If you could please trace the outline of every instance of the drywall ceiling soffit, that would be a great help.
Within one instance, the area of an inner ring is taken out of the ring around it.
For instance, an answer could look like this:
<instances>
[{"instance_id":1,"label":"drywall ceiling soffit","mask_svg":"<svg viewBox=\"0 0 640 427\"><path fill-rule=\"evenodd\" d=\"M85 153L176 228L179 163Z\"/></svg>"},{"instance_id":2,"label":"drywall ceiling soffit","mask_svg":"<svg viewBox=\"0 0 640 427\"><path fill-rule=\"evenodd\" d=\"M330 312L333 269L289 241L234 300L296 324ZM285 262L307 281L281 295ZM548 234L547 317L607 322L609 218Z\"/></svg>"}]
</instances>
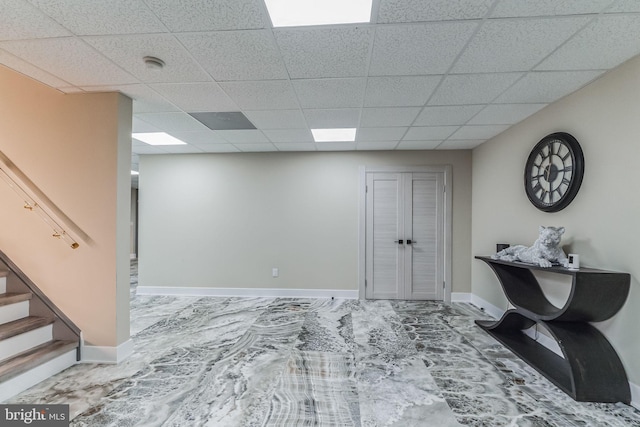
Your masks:
<instances>
[{"instance_id":1,"label":"drywall ceiling soffit","mask_svg":"<svg viewBox=\"0 0 640 427\"><path fill-rule=\"evenodd\" d=\"M158 149L134 143L133 155L174 152L212 152L443 149L470 149L597 78L601 74L640 53L640 2L633 0L398 0L375 0L372 22L363 24L283 28L273 28L263 0L111 0L107 2L87 2L83 0L5 0L0 3L0 63L66 93L119 91L134 99L133 131L146 132L164 131L184 140L188 146ZM257 129L211 131L189 113L241 112ZM318 127L357 127L355 143L314 143L309 129ZM143 56L160 57L166 65L161 70L146 68Z\"/></svg>"}]
</instances>

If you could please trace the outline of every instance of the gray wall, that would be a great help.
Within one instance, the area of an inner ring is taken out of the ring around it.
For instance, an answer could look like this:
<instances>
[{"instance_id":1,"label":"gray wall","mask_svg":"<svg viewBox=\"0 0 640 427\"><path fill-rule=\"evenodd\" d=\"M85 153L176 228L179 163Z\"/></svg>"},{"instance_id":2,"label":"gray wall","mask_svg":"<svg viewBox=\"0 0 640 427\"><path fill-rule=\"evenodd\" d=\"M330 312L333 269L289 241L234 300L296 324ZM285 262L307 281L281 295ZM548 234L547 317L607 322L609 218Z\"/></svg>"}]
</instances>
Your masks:
<instances>
[{"instance_id":1,"label":"gray wall","mask_svg":"<svg viewBox=\"0 0 640 427\"><path fill-rule=\"evenodd\" d=\"M611 71L595 82L551 105L473 151L473 255L485 255L494 252L496 242L531 244L536 238L539 225L565 226L567 230L563 240L567 250L580 255L581 265L630 273L632 277L631 291L625 306L614 318L596 325L608 338L621 356L631 381L640 385L640 347L637 329L640 324L640 248L640 199L638 188L640 181L640 142L640 59L636 58ZM542 137L556 131L570 132L580 143L584 152L586 165L582 188L571 205L559 213L542 213L530 204L523 190L523 168L529 152ZM472 260L473 293L498 307L505 308L506 302L498 281L487 266L480 261Z\"/></svg>"},{"instance_id":2,"label":"gray wall","mask_svg":"<svg viewBox=\"0 0 640 427\"><path fill-rule=\"evenodd\" d=\"M223 287L356 290L358 268L359 166L440 165L453 165L453 292L470 292L471 210L471 154L469 150L454 151L412 152L353 152L279 153L140 156L139 223L139 282L141 286ZM280 278L271 278L271 267L280 268Z\"/></svg>"}]
</instances>

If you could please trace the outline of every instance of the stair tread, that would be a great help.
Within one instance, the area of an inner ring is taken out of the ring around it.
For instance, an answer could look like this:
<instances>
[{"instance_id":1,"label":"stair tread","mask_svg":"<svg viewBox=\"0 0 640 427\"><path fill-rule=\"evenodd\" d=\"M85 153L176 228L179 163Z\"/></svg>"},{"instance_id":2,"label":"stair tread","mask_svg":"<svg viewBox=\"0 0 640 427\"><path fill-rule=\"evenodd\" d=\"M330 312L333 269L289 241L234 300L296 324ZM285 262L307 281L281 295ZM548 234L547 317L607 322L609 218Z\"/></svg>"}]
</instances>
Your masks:
<instances>
[{"instance_id":1,"label":"stair tread","mask_svg":"<svg viewBox=\"0 0 640 427\"><path fill-rule=\"evenodd\" d=\"M0 294L0 306L8 305L28 300L32 298L32 292L28 292L26 293L10 293Z\"/></svg>"},{"instance_id":2,"label":"stair tread","mask_svg":"<svg viewBox=\"0 0 640 427\"><path fill-rule=\"evenodd\" d=\"M78 341L60 340L55 340L40 345L0 362L0 382L6 381L52 359L73 349L78 347Z\"/></svg>"},{"instance_id":3,"label":"stair tread","mask_svg":"<svg viewBox=\"0 0 640 427\"><path fill-rule=\"evenodd\" d=\"M17 320L0 325L0 340L7 339L20 334L28 332L53 323L56 319L51 318L32 316Z\"/></svg>"}]
</instances>

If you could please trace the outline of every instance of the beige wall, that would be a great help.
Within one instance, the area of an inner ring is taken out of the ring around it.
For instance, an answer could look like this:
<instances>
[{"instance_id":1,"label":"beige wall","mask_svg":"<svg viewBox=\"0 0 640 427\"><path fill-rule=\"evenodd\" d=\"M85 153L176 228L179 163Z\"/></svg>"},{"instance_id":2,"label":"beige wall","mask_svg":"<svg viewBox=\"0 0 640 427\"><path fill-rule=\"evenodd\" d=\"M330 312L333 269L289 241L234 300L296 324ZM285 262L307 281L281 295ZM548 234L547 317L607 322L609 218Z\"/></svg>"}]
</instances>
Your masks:
<instances>
[{"instance_id":1,"label":"beige wall","mask_svg":"<svg viewBox=\"0 0 640 427\"><path fill-rule=\"evenodd\" d=\"M471 162L470 151L405 152L274 153L246 154L141 156L139 206L139 282L141 286L227 287L356 290L358 268L359 166L404 165L434 165L451 164L453 168L453 292L470 291L470 235ZM280 278L271 278L272 266L280 269Z\"/></svg>"},{"instance_id":2,"label":"beige wall","mask_svg":"<svg viewBox=\"0 0 640 427\"><path fill-rule=\"evenodd\" d=\"M0 182L1 222L0 248L82 329L87 345L114 346L128 339L128 303L125 311L117 311L117 304L123 304L122 294L125 290L128 298L128 276L129 184L117 175L125 172L129 180L131 115L131 101L122 95L111 93L66 95L0 66L0 150L14 162L50 200L88 236L75 251L51 236L51 231L40 218L22 208L22 201L4 183ZM120 229L125 226L126 239ZM125 252L126 265L120 252Z\"/></svg>"},{"instance_id":3,"label":"beige wall","mask_svg":"<svg viewBox=\"0 0 640 427\"><path fill-rule=\"evenodd\" d=\"M497 242L531 244L536 238L538 225L565 226L567 231L563 240L571 252L580 254L580 264L591 267L628 272L632 275L631 291L625 306L613 319L595 325L606 335L621 357L631 381L640 385L640 347L637 330L640 320L640 225L640 196L638 190L640 179L640 142L640 58L635 58L586 87L555 103L473 151L473 255L492 254ZM571 205L559 213L542 213L530 204L523 190L523 169L527 156L535 144L546 135L558 131L570 132L581 143L585 157L585 174L581 190ZM488 267L478 260L472 260L473 293L501 308L506 308L506 303L499 283Z\"/></svg>"}]
</instances>

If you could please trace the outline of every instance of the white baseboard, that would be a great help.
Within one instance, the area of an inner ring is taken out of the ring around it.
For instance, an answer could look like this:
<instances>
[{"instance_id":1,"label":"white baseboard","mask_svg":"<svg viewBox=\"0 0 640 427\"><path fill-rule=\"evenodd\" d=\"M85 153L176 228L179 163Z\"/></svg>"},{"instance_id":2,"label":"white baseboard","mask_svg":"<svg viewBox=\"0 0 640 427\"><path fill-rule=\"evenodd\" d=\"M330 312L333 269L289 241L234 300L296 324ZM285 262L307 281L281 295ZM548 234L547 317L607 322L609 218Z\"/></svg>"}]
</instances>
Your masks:
<instances>
[{"instance_id":1,"label":"white baseboard","mask_svg":"<svg viewBox=\"0 0 640 427\"><path fill-rule=\"evenodd\" d=\"M130 339L116 347L83 345L81 350L82 358L81 363L94 363L113 364L117 364L123 361L133 353L133 341Z\"/></svg>"},{"instance_id":2,"label":"white baseboard","mask_svg":"<svg viewBox=\"0 0 640 427\"><path fill-rule=\"evenodd\" d=\"M35 385L56 374L76 364L76 349L74 349L23 373L0 384L0 402L3 402Z\"/></svg>"},{"instance_id":3,"label":"white baseboard","mask_svg":"<svg viewBox=\"0 0 640 427\"><path fill-rule=\"evenodd\" d=\"M470 303L474 305L482 310L491 316L497 319L501 318L505 311L505 310L498 307L488 302L475 294L471 294Z\"/></svg>"},{"instance_id":4,"label":"white baseboard","mask_svg":"<svg viewBox=\"0 0 640 427\"><path fill-rule=\"evenodd\" d=\"M358 290L305 289L285 289L263 288L218 288L196 287L164 287L138 286L137 291L137 295L162 295L185 296L206 296L229 297L269 297L298 298L325 298L348 299L358 299Z\"/></svg>"}]
</instances>

